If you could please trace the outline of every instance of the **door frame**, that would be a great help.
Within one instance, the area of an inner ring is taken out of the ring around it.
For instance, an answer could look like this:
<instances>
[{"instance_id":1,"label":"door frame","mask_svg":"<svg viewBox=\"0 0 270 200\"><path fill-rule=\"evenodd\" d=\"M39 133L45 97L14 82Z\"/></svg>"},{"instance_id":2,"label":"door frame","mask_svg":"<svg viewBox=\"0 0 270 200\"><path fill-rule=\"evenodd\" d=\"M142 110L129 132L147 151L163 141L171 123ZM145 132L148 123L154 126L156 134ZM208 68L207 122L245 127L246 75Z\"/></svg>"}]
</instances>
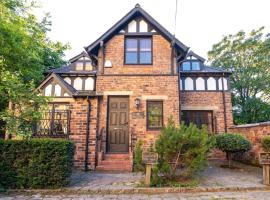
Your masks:
<instances>
[{"instance_id":1,"label":"door frame","mask_svg":"<svg viewBox=\"0 0 270 200\"><path fill-rule=\"evenodd\" d=\"M127 153L127 154L129 153L130 141L130 96L128 95L108 95L107 100L107 106L106 113L107 111L106 118L106 152L104 153L113 154L117 154L121 153L122 154ZM128 151L120 152L113 152L109 151L109 141L108 143L109 135L109 116L110 112L109 108L110 98L127 98L129 103L128 112L128 122L129 120L128 127Z\"/></svg>"}]
</instances>

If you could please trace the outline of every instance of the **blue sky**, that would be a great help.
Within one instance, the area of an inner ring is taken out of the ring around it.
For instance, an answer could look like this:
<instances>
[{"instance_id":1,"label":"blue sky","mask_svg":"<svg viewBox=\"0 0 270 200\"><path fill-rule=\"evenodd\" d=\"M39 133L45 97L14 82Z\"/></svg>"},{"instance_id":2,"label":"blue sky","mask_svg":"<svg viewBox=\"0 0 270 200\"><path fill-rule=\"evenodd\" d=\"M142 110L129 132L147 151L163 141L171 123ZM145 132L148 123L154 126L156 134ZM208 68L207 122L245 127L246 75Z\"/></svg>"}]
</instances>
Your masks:
<instances>
[{"instance_id":1,"label":"blue sky","mask_svg":"<svg viewBox=\"0 0 270 200\"><path fill-rule=\"evenodd\" d=\"M39 0L42 7L34 12L40 17L46 12L50 12L52 23L52 31L48 34L51 39L60 41L64 43L70 43L72 49L66 52L67 59L72 57L83 51L83 47L89 45L134 7L137 2L153 17L172 33L174 29L175 0L81 0ZM207 59L207 52L211 49L212 45L221 40L222 36L229 34L238 32L240 30L249 31L265 25L267 32L270 32L270 0L178 0L178 9L176 33L176 37L194 51Z\"/></svg>"}]
</instances>

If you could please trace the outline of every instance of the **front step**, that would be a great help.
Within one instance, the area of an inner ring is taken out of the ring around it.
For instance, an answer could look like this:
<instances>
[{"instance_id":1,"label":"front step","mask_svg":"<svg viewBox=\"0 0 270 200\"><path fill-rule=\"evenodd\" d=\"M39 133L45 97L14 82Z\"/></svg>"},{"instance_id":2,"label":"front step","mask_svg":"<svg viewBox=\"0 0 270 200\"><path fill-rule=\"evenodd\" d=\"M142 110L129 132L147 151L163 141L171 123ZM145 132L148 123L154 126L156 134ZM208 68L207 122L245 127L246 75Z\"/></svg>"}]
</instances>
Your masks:
<instances>
[{"instance_id":1,"label":"front step","mask_svg":"<svg viewBox=\"0 0 270 200\"><path fill-rule=\"evenodd\" d=\"M132 170L132 163L130 159L130 155L128 154L104 154L104 159L100 161L100 162L96 168L97 171L116 172L131 172Z\"/></svg>"}]
</instances>

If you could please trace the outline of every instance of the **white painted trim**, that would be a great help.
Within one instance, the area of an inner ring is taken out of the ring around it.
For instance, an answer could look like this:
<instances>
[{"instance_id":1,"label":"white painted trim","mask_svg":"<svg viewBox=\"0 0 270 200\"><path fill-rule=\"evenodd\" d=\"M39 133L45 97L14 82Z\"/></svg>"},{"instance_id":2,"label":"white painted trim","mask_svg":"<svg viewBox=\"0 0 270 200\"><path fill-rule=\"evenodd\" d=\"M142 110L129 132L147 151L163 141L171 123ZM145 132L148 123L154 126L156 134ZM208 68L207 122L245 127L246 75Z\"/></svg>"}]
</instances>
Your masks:
<instances>
[{"instance_id":1,"label":"white painted trim","mask_svg":"<svg viewBox=\"0 0 270 200\"><path fill-rule=\"evenodd\" d=\"M142 98L144 100L167 100L168 98L168 96L164 95L143 95Z\"/></svg>"},{"instance_id":2,"label":"white painted trim","mask_svg":"<svg viewBox=\"0 0 270 200\"><path fill-rule=\"evenodd\" d=\"M103 94L106 95L133 95L133 91L104 91Z\"/></svg>"},{"instance_id":3,"label":"white painted trim","mask_svg":"<svg viewBox=\"0 0 270 200\"><path fill-rule=\"evenodd\" d=\"M181 105L181 110L218 110L218 107L216 106L195 106Z\"/></svg>"}]
</instances>

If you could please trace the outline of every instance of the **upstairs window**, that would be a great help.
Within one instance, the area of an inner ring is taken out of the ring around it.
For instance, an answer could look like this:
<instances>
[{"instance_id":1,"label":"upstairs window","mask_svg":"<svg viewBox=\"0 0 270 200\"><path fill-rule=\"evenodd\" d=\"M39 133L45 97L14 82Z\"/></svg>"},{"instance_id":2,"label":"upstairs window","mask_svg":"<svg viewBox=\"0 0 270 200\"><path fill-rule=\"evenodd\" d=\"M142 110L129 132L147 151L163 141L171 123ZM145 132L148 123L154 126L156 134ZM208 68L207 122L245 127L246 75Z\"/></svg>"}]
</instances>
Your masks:
<instances>
[{"instance_id":1,"label":"upstairs window","mask_svg":"<svg viewBox=\"0 0 270 200\"><path fill-rule=\"evenodd\" d=\"M139 37L141 38L126 38L125 41L125 64L151 64L152 62L152 38L143 38Z\"/></svg>"},{"instance_id":2,"label":"upstairs window","mask_svg":"<svg viewBox=\"0 0 270 200\"><path fill-rule=\"evenodd\" d=\"M201 63L198 61L194 61L195 60L191 61L186 61L182 63L182 70L185 71L199 71L201 68Z\"/></svg>"}]
</instances>

